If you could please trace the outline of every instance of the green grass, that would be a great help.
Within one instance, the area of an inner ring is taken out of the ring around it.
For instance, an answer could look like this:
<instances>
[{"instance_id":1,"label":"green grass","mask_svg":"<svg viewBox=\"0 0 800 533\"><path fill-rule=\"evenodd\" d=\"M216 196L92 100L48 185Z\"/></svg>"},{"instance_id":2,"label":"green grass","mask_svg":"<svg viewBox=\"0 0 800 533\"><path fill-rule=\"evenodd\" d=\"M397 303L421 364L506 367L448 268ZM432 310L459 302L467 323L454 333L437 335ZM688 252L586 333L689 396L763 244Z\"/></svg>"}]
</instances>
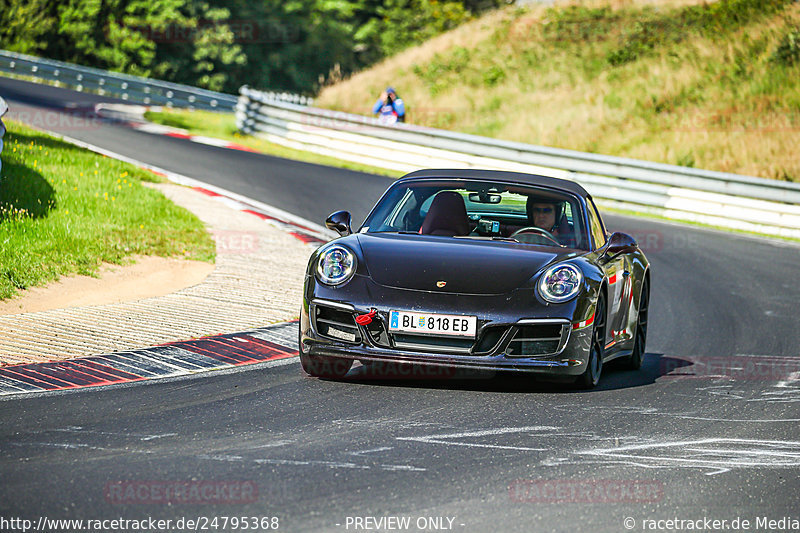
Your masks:
<instances>
[{"instance_id":1,"label":"green grass","mask_svg":"<svg viewBox=\"0 0 800 533\"><path fill-rule=\"evenodd\" d=\"M237 132L234 113L229 113L195 110L162 109L161 111L147 111L144 116L148 121L168 126L187 130L190 134L206 136L230 141L247 147L261 153L294 160L346 169L373 174L397 177L398 172L348 161L327 156L290 148L261 139L257 137L243 135Z\"/></svg>"},{"instance_id":2,"label":"green grass","mask_svg":"<svg viewBox=\"0 0 800 533\"><path fill-rule=\"evenodd\" d=\"M2 172L0 176L0 299L12 298L21 289L44 284L70 274L95 275L102 263L127 264L133 255L176 256L211 262L215 259L215 245L199 219L184 209L175 205L156 190L143 186L143 182L162 181L157 176L131 165L74 146L9 120L2 155Z\"/></svg>"}]
</instances>

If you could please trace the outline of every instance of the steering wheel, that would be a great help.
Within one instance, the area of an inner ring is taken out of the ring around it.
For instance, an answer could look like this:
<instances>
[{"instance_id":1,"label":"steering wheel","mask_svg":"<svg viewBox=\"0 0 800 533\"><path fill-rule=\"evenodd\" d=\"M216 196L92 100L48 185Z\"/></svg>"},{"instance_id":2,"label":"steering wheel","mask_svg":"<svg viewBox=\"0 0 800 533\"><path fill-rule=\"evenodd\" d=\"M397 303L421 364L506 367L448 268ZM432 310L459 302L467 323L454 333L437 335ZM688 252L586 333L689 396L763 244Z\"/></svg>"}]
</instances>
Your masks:
<instances>
[{"instance_id":1,"label":"steering wheel","mask_svg":"<svg viewBox=\"0 0 800 533\"><path fill-rule=\"evenodd\" d=\"M518 230L511 234L509 238L513 238L521 234L529 234L531 233L540 235L545 238L551 241L558 246L563 246L552 233L542 228L533 226L531 227L525 227Z\"/></svg>"}]
</instances>

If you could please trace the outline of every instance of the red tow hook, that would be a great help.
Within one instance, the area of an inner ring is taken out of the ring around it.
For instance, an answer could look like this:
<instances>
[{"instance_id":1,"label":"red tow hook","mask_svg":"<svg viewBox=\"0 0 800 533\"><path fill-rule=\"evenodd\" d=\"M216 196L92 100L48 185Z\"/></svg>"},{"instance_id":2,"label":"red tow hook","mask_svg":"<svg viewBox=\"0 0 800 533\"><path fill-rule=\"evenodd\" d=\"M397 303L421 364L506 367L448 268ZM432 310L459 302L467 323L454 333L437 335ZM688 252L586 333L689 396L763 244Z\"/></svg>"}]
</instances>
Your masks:
<instances>
[{"instance_id":1,"label":"red tow hook","mask_svg":"<svg viewBox=\"0 0 800 533\"><path fill-rule=\"evenodd\" d=\"M356 323L362 326L365 326L371 323L373 319L377 313L377 309L373 308L368 312L370 313L358 315L355 319Z\"/></svg>"}]
</instances>

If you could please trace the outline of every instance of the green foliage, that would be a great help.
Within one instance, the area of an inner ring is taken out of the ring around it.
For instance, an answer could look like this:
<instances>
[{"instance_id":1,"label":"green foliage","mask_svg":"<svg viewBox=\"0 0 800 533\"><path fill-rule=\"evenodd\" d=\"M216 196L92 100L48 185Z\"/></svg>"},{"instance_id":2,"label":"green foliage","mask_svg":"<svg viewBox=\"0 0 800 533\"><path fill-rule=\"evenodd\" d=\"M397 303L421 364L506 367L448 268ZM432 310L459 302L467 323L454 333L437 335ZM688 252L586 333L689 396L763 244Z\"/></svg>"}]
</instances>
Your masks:
<instances>
[{"instance_id":1,"label":"green foliage","mask_svg":"<svg viewBox=\"0 0 800 533\"><path fill-rule=\"evenodd\" d=\"M0 0L0 48L106 69L194 85L234 93L244 83L255 87L309 93L398 51L455 27L480 12L496 7L508 0L262 0L255 2L247 0Z\"/></svg>"},{"instance_id":2,"label":"green foliage","mask_svg":"<svg viewBox=\"0 0 800 533\"><path fill-rule=\"evenodd\" d=\"M720 0L712 3L704 3L684 8L681 14L682 23L689 29L700 32L708 36L731 31L773 14L795 0Z\"/></svg>"},{"instance_id":3,"label":"green foliage","mask_svg":"<svg viewBox=\"0 0 800 533\"><path fill-rule=\"evenodd\" d=\"M435 54L428 64L424 66L414 65L413 68L414 73L421 78L428 88L429 92L434 96L445 90L451 83L454 77L463 79L470 66L470 60L472 55L469 49L458 46L450 50L445 54Z\"/></svg>"},{"instance_id":4,"label":"green foliage","mask_svg":"<svg viewBox=\"0 0 800 533\"><path fill-rule=\"evenodd\" d=\"M191 2L180 0L106 0L102 1L68 0L0 0L0 47L25 53L131 74L157 77L217 90L228 88L230 80L226 70L228 66L245 64L246 58L233 40L233 35L225 21L231 17L229 11L198 0Z\"/></svg>"},{"instance_id":5,"label":"green foliage","mask_svg":"<svg viewBox=\"0 0 800 533\"><path fill-rule=\"evenodd\" d=\"M238 27L232 28L230 11L224 8L214 7L206 2L195 1L184 5L181 12L187 17L182 24L173 24L167 29L173 33L160 37L156 51L157 77L173 80L194 80L191 84L217 91L232 90L229 69L246 64L247 58L238 42L235 30L242 31Z\"/></svg>"},{"instance_id":6,"label":"green foliage","mask_svg":"<svg viewBox=\"0 0 800 533\"><path fill-rule=\"evenodd\" d=\"M725 35L745 25L768 16L778 11L794 0L721 0L711 3L704 3L670 11L645 10L631 25L624 28L620 37L619 45L608 53L607 60L613 67L631 62L660 50L682 42L693 33L710 37Z\"/></svg>"},{"instance_id":7,"label":"green foliage","mask_svg":"<svg viewBox=\"0 0 800 533\"><path fill-rule=\"evenodd\" d=\"M489 87L494 86L504 80L505 76L505 72L503 68L497 65L492 65L485 71L483 76L484 84Z\"/></svg>"},{"instance_id":8,"label":"green foliage","mask_svg":"<svg viewBox=\"0 0 800 533\"><path fill-rule=\"evenodd\" d=\"M551 8L547 11L545 22L542 27L545 40L550 44L556 46L563 46L568 44L594 42L607 40L612 31L619 25L621 14L607 7L595 8L588 8L577 5L571 5L563 8Z\"/></svg>"},{"instance_id":9,"label":"green foliage","mask_svg":"<svg viewBox=\"0 0 800 533\"><path fill-rule=\"evenodd\" d=\"M387 0L376 8L377 17L363 26L358 35L361 41L367 43L377 43L381 55L391 55L409 46L420 43L438 34L451 29L470 19L471 15L462 2L447 0Z\"/></svg>"},{"instance_id":10,"label":"green foliage","mask_svg":"<svg viewBox=\"0 0 800 533\"><path fill-rule=\"evenodd\" d=\"M11 0L0 0L0 48L9 49L23 53L34 54L40 53L47 45L48 41L57 31L58 20L54 13L55 3L44 0L29 0L24 2Z\"/></svg>"},{"instance_id":11,"label":"green foliage","mask_svg":"<svg viewBox=\"0 0 800 533\"><path fill-rule=\"evenodd\" d=\"M695 159L693 155L690 150L690 152L685 153L679 157L675 163L677 165L687 167L694 167L696 163Z\"/></svg>"},{"instance_id":12,"label":"green foliage","mask_svg":"<svg viewBox=\"0 0 800 533\"><path fill-rule=\"evenodd\" d=\"M685 36L679 21L665 17L659 17L648 20L636 21L633 26L625 29L622 37L620 46L609 53L607 57L608 63L615 66L631 62L648 55L659 48L668 44L678 44Z\"/></svg>"},{"instance_id":13,"label":"green foliage","mask_svg":"<svg viewBox=\"0 0 800 533\"><path fill-rule=\"evenodd\" d=\"M789 30L784 36L777 48L771 56L772 62L789 67L800 62L800 26Z\"/></svg>"}]
</instances>

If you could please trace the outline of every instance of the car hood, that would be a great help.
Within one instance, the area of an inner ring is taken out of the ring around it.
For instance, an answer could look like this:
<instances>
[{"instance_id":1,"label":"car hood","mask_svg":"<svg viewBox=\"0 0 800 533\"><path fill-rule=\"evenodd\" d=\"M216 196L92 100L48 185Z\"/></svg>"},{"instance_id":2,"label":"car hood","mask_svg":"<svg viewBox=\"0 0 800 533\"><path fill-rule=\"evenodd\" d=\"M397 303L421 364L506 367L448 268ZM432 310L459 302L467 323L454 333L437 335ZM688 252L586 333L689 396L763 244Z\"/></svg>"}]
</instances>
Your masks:
<instances>
[{"instance_id":1,"label":"car hood","mask_svg":"<svg viewBox=\"0 0 800 533\"><path fill-rule=\"evenodd\" d=\"M506 242L431 236L392 234L358 234L357 238L369 273L374 282L389 287L441 292L471 294L502 294L523 286L538 271L549 264L575 255L575 251L552 247L535 246ZM437 288L437 282L446 282L445 287Z\"/></svg>"}]
</instances>

